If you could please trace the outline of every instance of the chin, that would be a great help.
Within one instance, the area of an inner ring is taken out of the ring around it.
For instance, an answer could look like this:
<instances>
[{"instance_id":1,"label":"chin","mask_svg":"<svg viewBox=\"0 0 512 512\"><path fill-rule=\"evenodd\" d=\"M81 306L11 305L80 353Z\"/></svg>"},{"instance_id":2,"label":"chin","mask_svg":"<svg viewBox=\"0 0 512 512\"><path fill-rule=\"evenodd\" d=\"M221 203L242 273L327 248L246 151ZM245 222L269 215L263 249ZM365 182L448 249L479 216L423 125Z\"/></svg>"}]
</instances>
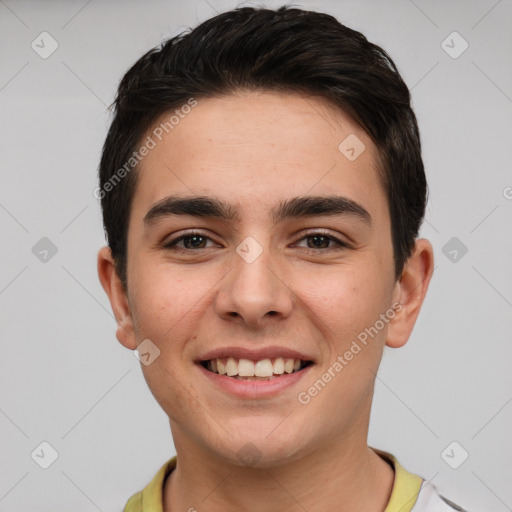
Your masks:
<instances>
[{"instance_id":1,"label":"chin","mask_svg":"<svg viewBox=\"0 0 512 512\"><path fill-rule=\"evenodd\" d=\"M269 469L293 462L304 455L304 437L290 428L290 424L281 429L282 418L278 419L274 417L259 421L254 418L244 418L245 421L237 422L236 431L232 426L228 436L224 430L223 440L215 443L217 455L232 464L243 467Z\"/></svg>"}]
</instances>

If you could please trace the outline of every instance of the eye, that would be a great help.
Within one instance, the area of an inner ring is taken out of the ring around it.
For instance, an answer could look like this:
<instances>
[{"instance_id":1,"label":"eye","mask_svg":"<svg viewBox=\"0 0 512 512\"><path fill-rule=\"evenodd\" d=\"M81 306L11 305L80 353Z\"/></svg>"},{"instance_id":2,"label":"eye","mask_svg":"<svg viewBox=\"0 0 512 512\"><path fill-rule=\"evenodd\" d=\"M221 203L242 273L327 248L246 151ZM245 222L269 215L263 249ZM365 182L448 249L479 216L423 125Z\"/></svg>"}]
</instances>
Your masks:
<instances>
[{"instance_id":1,"label":"eye","mask_svg":"<svg viewBox=\"0 0 512 512\"><path fill-rule=\"evenodd\" d=\"M342 250L350 247L348 244L333 236L320 231L307 234L298 241L307 240L307 246L302 248L316 252L320 251L325 252L336 250ZM171 240L164 244L164 248L172 250L183 251L187 251L201 249L205 249L212 246L206 246L208 241L214 242L211 238L199 232L190 232L181 235ZM301 247L297 243L296 247Z\"/></svg>"},{"instance_id":2,"label":"eye","mask_svg":"<svg viewBox=\"0 0 512 512\"><path fill-rule=\"evenodd\" d=\"M175 238L164 244L165 249L189 250L200 249L208 248L204 246L207 240L213 241L212 239L201 233L197 232L191 232ZM182 246L177 245L181 242L183 242Z\"/></svg>"},{"instance_id":3,"label":"eye","mask_svg":"<svg viewBox=\"0 0 512 512\"><path fill-rule=\"evenodd\" d=\"M342 250L350 247L349 245L333 236L320 231L310 233L299 240L307 240L307 248L317 252L318 249L326 251L337 250ZM334 246L329 246L330 242L334 242Z\"/></svg>"}]
</instances>

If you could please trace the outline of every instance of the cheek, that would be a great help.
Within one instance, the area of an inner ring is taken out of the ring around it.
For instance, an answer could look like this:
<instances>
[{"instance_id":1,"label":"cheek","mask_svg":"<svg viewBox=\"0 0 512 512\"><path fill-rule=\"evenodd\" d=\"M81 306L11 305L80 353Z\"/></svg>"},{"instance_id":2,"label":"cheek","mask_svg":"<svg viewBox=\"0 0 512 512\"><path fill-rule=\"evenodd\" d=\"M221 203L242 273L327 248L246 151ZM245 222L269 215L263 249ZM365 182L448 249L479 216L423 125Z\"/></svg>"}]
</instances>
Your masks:
<instances>
[{"instance_id":1,"label":"cheek","mask_svg":"<svg viewBox=\"0 0 512 512\"><path fill-rule=\"evenodd\" d=\"M173 268L167 263L158 264L153 261L148 262L134 269L134 305L137 331L140 336L152 339L157 345L165 345L169 336L176 337L172 332L182 330L188 323L187 318L194 307L201 302L209 288L208 283L203 280L198 273L188 270Z\"/></svg>"},{"instance_id":2,"label":"cheek","mask_svg":"<svg viewBox=\"0 0 512 512\"><path fill-rule=\"evenodd\" d=\"M158 355L150 365L140 364L144 377L152 394L160 405L172 417L179 411L189 411L190 415L198 414L196 395L193 384L186 378L191 363L187 356L187 342L194 339L194 332L200 320L201 301L209 287L200 285L198 276L184 277L170 270L169 265L164 271L153 263L152 270L140 276L139 284L134 295L136 299L136 310L134 316L136 320L136 335L139 342L148 338L157 347Z\"/></svg>"},{"instance_id":3,"label":"cheek","mask_svg":"<svg viewBox=\"0 0 512 512\"><path fill-rule=\"evenodd\" d=\"M302 284L303 295L310 309L330 327L330 337L334 337L341 342L352 336L357 335L360 330L367 326L368 322L372 323L378 318L382 308L384 295L378 276L374 275L369 267L360 270L344 268L338 269L320 278L318 273Z\"/></svg>"}]
</instances>

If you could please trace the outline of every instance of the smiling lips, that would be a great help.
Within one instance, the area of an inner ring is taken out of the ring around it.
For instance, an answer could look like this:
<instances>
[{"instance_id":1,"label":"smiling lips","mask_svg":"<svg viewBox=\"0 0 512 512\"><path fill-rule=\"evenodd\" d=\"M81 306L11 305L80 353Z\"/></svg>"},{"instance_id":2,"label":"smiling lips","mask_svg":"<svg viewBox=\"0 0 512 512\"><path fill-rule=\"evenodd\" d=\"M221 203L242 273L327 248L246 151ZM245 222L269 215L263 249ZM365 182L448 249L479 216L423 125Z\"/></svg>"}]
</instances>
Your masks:
<instances>
[{"instance_id":1,"label":"smiling lips","mask_svg":"<svg viewBox=\"0 0 512 512\"><path fill-rule=\"evenodd\" d=\"M217 374L235 378L239 380L270 380L278 377L284 374L290 374L300 370L308 365L310 362L297 358L288 358L280 357L255 360L244 358L239 358L230 357L226 358L216 358L205 361L202 363L205 368L210 371Z\"/></svg>"}]
</instances>

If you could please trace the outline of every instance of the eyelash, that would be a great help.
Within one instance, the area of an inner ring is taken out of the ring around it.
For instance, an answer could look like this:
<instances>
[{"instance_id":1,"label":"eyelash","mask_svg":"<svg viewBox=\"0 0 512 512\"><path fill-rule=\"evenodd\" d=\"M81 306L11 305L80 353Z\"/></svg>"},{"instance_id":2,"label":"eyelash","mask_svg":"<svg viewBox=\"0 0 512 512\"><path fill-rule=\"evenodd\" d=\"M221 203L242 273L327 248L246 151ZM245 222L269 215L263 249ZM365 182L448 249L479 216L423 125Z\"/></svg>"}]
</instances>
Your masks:
<instances>
[{"instance_id":1,"label":"eyelash","mask_svg":"<svg viewBox=\"0 0 512 512\"><path fill-rule=\"evenodd\" d=\"M322 231L314 231L303 236L299 241L317 236L322 236L334 242L337 246L325 248L302 248L309 252L319 253L319 251L326 252L343 250L351 247L349 244L340 240L333 236ZM189 252L207 248L192 249L177 247L177 243L187 238L191 238L197 236L214 241L210 237L203 234L200 232L194 231L182 235L165 243L163 248L179 252Z\"/></svg>"}]
</instances>

